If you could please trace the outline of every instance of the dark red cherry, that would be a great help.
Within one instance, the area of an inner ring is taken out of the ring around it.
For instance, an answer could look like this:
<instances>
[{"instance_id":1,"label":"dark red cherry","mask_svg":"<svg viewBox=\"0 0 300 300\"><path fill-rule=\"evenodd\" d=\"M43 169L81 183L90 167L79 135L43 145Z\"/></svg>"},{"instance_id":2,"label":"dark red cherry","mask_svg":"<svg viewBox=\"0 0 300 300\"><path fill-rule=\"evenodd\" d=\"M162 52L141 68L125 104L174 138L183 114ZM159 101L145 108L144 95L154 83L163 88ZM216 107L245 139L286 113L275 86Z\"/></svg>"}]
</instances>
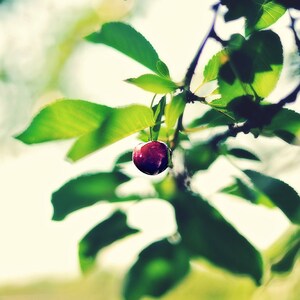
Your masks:
<instances>
[{"instance_id":1,"label":"dark red cherry","mask_svg":"<svg viewBox=\"0 0 300 300\"><path fill-rule=\"evenodd\" d=\"M167 168L169 164L169 160L171 151L165 143L158 141L150 141L150 142L138 144L133 151L133 161L136 167L141 171L149 175L154 175L158 174L162 172Z\"/></svg>"}]
</instances>

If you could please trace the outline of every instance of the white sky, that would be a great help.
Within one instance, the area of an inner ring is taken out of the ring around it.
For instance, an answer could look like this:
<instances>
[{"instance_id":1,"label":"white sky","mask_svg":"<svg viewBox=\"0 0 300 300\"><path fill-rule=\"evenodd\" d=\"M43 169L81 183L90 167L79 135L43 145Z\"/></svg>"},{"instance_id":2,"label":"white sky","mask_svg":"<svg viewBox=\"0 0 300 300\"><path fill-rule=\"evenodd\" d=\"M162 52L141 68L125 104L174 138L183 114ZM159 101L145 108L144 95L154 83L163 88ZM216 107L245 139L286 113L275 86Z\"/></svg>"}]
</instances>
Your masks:
<instances>
[{"instance_id":1,"label":"white sky","mask_svg":"<svg viewBox=\"0 0 300 300\"><path fill-rule=\"evenodd\" d=\"M33 46L38 48L34 53L43 60L43 48L37 44L39 38L48 34L51 40L56 29L53 20L69 9L81 7L86 1L65 0L61 1L32 1L25 5L21 5L13 16L6 16L2 21L4 36L0 42L0 56L7 57L7 52L15 53L14 59L8 62L16 72L15 78L20 77L14 85L8 87L0 86L2 93L0 100L0 124L5 130L0 133L1 146L0 169L0 241L1 245L0 266L0 283L16 282L50 276L73 277L79 274L77 258L77 242L87 231L110 213L112 208L107 204L99 204L72 214L63 222L51 222L52 209L50 201L51 193L69 179L85 172L105 170L109 169L116 153L122 148L134 148L135 140L130 138L97 153L73 165L66 162L64 157L70 143L66 142L40 145L28 147L14 140L9 136L26 123L32 111L32 95L27 90L22 78L27 76L26 68L32 68L36 77L40 74L39 66L34 66ZM158 0L160 1L147 1L147 8L140 11L138 15L130 20L134 27L143 33L156 49L160 56L169 66L175 80L181 80L189 63L206 33L211 21L212 13L208 11L209 1L190 0L186 1ZM110 49L97 45L83 43L74 53L63 74L64 84L62 90L66 97L78 99L86 99L114 106L134 102L149 105L151 95L123 82L127 78L140 75L146 70L134 62ZM129 207L129 223L145 230L144 235L125 240L120 247L114 247L101 256L103 265L127 265L143 245L174 231L173 213L169 205L157 200L151 200ZM223 196L214 197L214 204L221 208L223 212L257 247L265 248L289 225L286 219L279 211L271 212L261 207L253 207L237 201L230 201ZM298 149L286 150L283 143L265 140L258 142L248 138L240 138L241 142L255 148L274 168L276 174L292 184L299 193L299 159L297 167L287 172L280 172L280 164L266 152L266 145L277 151L285 151L289 157L297 157ZM230 181L232 170L226 161L220 160L210 171L199 177L199 191L206 196ZM216 28L225 38L232 32L236 32L237 22L226 25L220 20ZM285 18L276 26L282 38L290 46L292 37L284 27L287 19ZM216 43L210 42L201 60L205 62L219 48ZM286 94L291 83L284 79L276 92L273 99ZM144 184L145 176L131 170L139 179L139 186ZM201 110L200 106L195 105L191 111ZM9 95L9 100L2 95ZM274 175L269 167L268 172ZM8 39L11 43L8 49Z\"/></svg>"}]
</instances>

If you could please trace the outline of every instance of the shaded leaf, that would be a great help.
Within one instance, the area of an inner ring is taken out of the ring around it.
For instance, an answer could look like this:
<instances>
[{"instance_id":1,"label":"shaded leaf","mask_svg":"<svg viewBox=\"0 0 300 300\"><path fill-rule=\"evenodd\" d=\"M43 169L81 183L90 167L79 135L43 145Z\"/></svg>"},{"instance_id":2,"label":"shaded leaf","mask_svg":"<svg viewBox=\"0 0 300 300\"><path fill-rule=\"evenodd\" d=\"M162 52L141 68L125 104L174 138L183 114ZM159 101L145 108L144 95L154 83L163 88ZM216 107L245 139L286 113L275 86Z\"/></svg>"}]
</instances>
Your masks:
<instances>
[{"instance_id":1,"label":"shaded leaf","mask_svg":"<svg viewBox=\"0 0 300 300\"><path fill-rule=\"evenodd\" d=\"M206 126L209 128L221 126L227 126L234 123L234 120L228 116L219 111L215 109L210 109L203 115L199 118L191 122L188 126L189 128L193 128L201 126Z\"/></svg>"},{"instance_id":2,"label":"shaded leaf","mask_svg":"<svg viewBox=\"0 0 300 300\"><path fill-rule=\"evenodd\" d=\"M158 140L159 135L161 127L161 123L163 115L164 115L166 103L166 96L162 97L157 105L153 107L154 117L155 121L155 125L151 128L152 134L152 140Z\"/></svg>"},{"instance_id":3,"label":"shaded leaf","mask_svg":"<svg viewBox=\"0 0 300 300\"><path fill-rule=\"evenodd\" d=\"M149 42L145 37L129 25L124 23L118 22L111 22L103 25L100 31L93 33L86 37L86 41L87 40L94 43L101 43L111 47L119 51L135 60L156 73L161 74L161 73L168 74L167 66L163 63L160 60L157 53ZM163 67L164 71L161 71Z\"/></svg>"},{"instance_id":4,"label":"shaded leaf","mask_svg":"<svg viewBox=\"0 0 300 300\"><path fill-rule=\"evenodd\" d=\"M178 119L183 112L186 104L185 100L182 94L177 94L179 95L174 96L171 101L166 107L165 112L165 122L167 129L168 130L172 129L175 125Z\"/></svg>"},{"instance_id":5,"label":"shaded leaf","mask_svg":"<svg viewBox=\"0 0 300 300\"><path fill-rule=\"evenodd\" d=\"M285 7L288 8L294 8L300 10L300 3L296 0L275 0L275 2L279 3Z\"/></svg>"},{"instance_id":6,"label":"shaded leaf","mask_svg":"<svg viewBox=\"0 0 300 300\"><path fill-rule=\"evenodd\" d=\"M126 163L132 161L132 151L127 151L123 153L116 159L115 163L115 167L120 165L121 164Z\"/></svg>"},{"instance_id":7,"label":"shaded leaf","mask_svg":"<svg viewBox=\"0 0 300 300\"><path fill-rule=\"evenodd\" d=\"M282 257L277 261L273 264L272 264L271 268L272 272L281 273L283 273L290 272L295 264L296 261L300 254L300 240L299 240L292 245L290 247Z\"/></svg>"},{"instance_id":8,"label":"shaded leaf","mask_svg":"<svg viewBox=\"0 0 300 300\"><path fill-rule=\"evenodd\" d=\"M241 35L234 35L231 39L228 46L229 56L229 60L220 67L218 79L219 89L222 100L226 105L233 99L241 96L248 95L259 99L267 97L277 84L282 68L283 61L282 46L278 35L269 30L253 33L247 41Z\"/></svg>"},{"instance_id":9,"label":"shaded leaf","mask_svg":"<svg viewBox=\"0 0 300 300\"><path fill-rule=\"evenodd\" d=\"M126 220L126 215L120 211L115 211L110 217L105 220L101 222L88 232L79 243L79 260L81 269L84 273L90 270L94 267L96 261L96 257L99 251L105 247L110 245L116 241L121 239L127 236L138 232L138 230L128 227Z\"/></svg>"},{"instance_id":10,"label":"shaded leaf","mask_svg":"<svg viewBox=\"0 0 300 300\"><path fill-rule=\"evenodd\" d=\"M147 91L152 92L156 94L165 94L170 93L176 90L177 89L177 85L172 81L166 78L161 77L154 74L146 74L136 78L131 78L126 80L126 82L131 83Z\"/></svg>"},{"instance_id":11,"label":"shaded leaf","mask_svg":"<svg viewBox=\"0 0 300 300\"><path fill-rule=\"evenodd\" d=\"M136 196L123 198L117 196L116 191L117 187L123 183L127 182L130 178L117 170L113 172L106 172L91 174L87 174L71 180L65 184L59 189L52 194L53 215L52 219L57 221L62 220L69 214L82 208L90 206L100 201L114 202L132 200L136 199Z\"/></svg>"},{"instance_id":12,"label":"shaded leaf","mask_svg":"<svg viewBox=\"0 0 300 300\"><path fill-rule=\"evenodd\" d=\"M283 211L283 212L293 223L300 224L300 198L298 194L294 189L284 182L278 179L268 176L262 174L258 172L250 170L245 170L244 173L249 177L256 188L262 192L279 208Z\"/></svg>"},{"instance_id":13,"label":"shaded leaf","mask_svg":"<svg viewBox=\"0 0 300 300\"><path fill-rule=\"evenodd\" d=\"M170 202L174 207L178 226L178 230L181 236L183 244L193 257L203 257L220 267L224 268L234 273L242 274L246 274L252 277L257 283L261 283L263 269L262 268L262 259L260 253L230 224L226 221L218 211L198 196L187 191L178 191L174 198Z\"/></svg>"},{"instance_id":14,"label":"shaded leaf","mask_svg":"<svg viewBox=\"0 0 300 300\"><path fill-rule=\"evenodd\" d=\"M148 107L140 105L129 105L131 106L116 108L112 109L111 113L106 118L104 123L98 128L80 137L74 144L68 153L68 157L74 162L95 151L118 141L139 131L154 125L155 123L152 110Z\"/></svg>"},{"instance_id":15,"label":"shaded leaf","mask_svg":"<svg viewBox=\"0 0 300 300\"><path fill-rule=\"evenodd\" d=\"M36 115L27 129L19 135L16 138L27 144L40 143L48 141L72 138L77 137L95 129L100 126L108 114L111 112L112 108L82 100L59 100L45 107Z\"/></svg>"},{"instance_id":16,"label":"shaded leaf","mask_svg":"<svg viewBox=\"0 0 300 300\"><path fill-rule=\"evenodd\" d=\"M263 128L262 134L266 136L277 136L287 142L293 144L300 145L300 114L292 110L287 109L283 108L273 117L271 123Z\"/></svg>"},{"instance_id":17,"label":"shaded leaf","mask_svg":"<svg viewBox=\"0 0 300 300\"><path fill-rule=\"evenodd\" d=\"M255 30L258 30L266 28L275 23L286 11L285 7L278 3L280 1L264 0L249 0L245 1L225 0L221 0L222 4L227 6L228 11L225 15L225 21L229 21L237 19L241 17L246 17L246 33L249 34Z\"/></svg>"},{"instance_id":18,"label":"shaded leaf","mask_svg":"<svg viewBox=\"0 0 300 300\"><path fill-rule=\"evenodd\" d=\"M235 178L235 182L233 184L222 189L220 192L236 196L248 201L254 204L261 204L266 206L272 208L275 206L266 195L255 189L254 189L246 184L245 182L238 178Z\"/></svg>"},{"instance_id":19,"label":"shaded leaf","mask_svg":"<svg viewBox=\"0 0 300 300\"><path fill-rule=\"evenodd\" d=\"M195 145L190 149L185 150L184 155L185 153L185 164L187 169L191 174L196 172L200 170L204 170L208 169L213 162L217 159L220 154L219 149L215 147L214 147L208 143L202 143Z\"/></svg>"},{"instance_id":20,"label":"shaded leaf","mask_svg":"<svg viewBox=\"0 0 300 300\"><path fill-rule=\"evenodd\" d=\"M227 153L230 155L234 156L238 158L246 159L250 160L259 161L261 160L254 154L247 150L240 148L230 148Z\"/></svg>"},{"instance_id":21,"label":"shaded leaf","mask_svg":"<svg viewBox=\"0 0 300 300\"><path fill-rule=\"evenodd\" d=\"M126 277L123 294L126 300L138 300L142 298L142 296L148 296L159 297L175 286L189 271L189 258L183 247L179 244L172 244L166 240L161 240L150 245L140 253L137 261L131 268Z\"/></svg>"}]
</instances>

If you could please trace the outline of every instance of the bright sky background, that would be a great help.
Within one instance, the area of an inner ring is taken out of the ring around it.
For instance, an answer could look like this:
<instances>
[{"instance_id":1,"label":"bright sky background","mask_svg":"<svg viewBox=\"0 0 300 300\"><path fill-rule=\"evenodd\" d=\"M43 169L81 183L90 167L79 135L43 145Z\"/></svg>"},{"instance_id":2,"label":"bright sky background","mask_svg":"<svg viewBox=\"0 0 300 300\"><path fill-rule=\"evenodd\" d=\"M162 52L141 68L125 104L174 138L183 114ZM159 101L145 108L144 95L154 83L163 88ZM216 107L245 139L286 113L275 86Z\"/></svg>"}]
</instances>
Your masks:
<instances>
[{"instance_id":1,"label":"bright sky background","mask_svg":"<svg viewBox=\"0 0 300 300\"><path fill-rule=\"evenodd\" d=\"M0 283L16 282L52 276L65 278L79 275L77 256L77 243L86 232L112 211L111 206L102 203L75 213L62 222L51 222L52 209L50 201L51 193L68 180L85 172L108 170L114 158L121 148L132 149L137 142L130 138L90 156L73 165L63 160L70 142L52 143L28 147L12 139L12 135L25 128L34 112L47 101L64 96L76 99L85 99L113 106L131 103L150 104L151 95L123 82L124 79L141 75L146 69L109 48L84 42L77 47L61 75L61 89L41 98L39 88L34 88L36 80L42 85L47 70L42 70L49 58L46 53L58 51L55 47L65 17L70 22L86 7L96 7L96 1L72 0L18 1L8 14L0 10L0 63L11 70L12 83L0 83L0 232L1 253L0 258ZM138 13L128 21L138 30L143 33L156 49L162 59L169 65L174 79L181 80L191 60L211 24L212 13L207 9L212 1L184 0L138 1ZM144 234L125 240L120 247L113 247L101 256L103 266L128 265L143 246L150 241L174 232L173 212L169 205L158 200L150 200L128 207L130 223L144 230ZM236 200L231 201L223 195L212 198L214 204L259 248L266 248L288 225L286 218L278 211L268 211L264 208L251 206ZM260 167L268 173L286 180L299 192L299 149L295 147L286 148L284 143L265 139L257 141L250 137L239 137L239 143L254 149L267 162ZM204 175L199 175L196 187L204 196L209 196L218 188L230 182L230 176L236 172L226 161L220 160ZM292 50L292 36L286 28L288 18L284 17L275 27L289 49L285 49L286 53ZM270 101L275 101L281 96L286 95L294 83L283 76L282 82L270 97ZM241 25L240 21L225 25L220 18L217 24L217 30L225 39ZM220 46L211 41L201 59L200 68ZM130 188L146 186L146 177L131 168L127 171L137 175L137 183ZM189 114L201 113L201 105L194 105ZM113 0L110 5L124 5L121 0ZM134 1L128 1L128 6Z\"/></svg>"}]
</instances>

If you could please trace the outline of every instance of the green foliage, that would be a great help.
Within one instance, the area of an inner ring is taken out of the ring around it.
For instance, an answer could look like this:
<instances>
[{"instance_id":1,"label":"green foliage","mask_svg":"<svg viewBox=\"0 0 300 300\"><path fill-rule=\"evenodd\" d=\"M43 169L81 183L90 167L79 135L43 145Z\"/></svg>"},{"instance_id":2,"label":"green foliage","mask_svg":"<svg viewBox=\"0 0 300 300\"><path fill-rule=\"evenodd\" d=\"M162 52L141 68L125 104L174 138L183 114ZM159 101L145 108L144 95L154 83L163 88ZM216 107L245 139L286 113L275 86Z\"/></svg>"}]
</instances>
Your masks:
<instances>
[{"instance_id":1,"label":"green foliage","mask_svg":"<svg viewBox=\"0 0 300 300\"><path fill-rule=\"evenodd\" d=\"M251 170L245 170L244 172L251 180L255 187L263 193L279 208L280 208L291 221L296 224L300 224L300 197L294 189L284 182L278 179L267 176L255 171Z\"/></svg>"},{"instance_id":2,"label":"green foliage","mask_svg":"<svg viewBox=\"0 0 300 300\"><path fill-rule=\"evenodd\" d=\"M157 297L161 296L183 278L189 272L189 258L184 248L179 244L172 244L167 240L161 240L150 245L140 253L137 261L129 271L125 280L124 291L125 300L139 300L143 296L147 295Z\"/></svg>"},{"instance_id":3,"label":"green foliage","mask_svg":"<svg viewBox=\"0 0 300 300\"><path fill-rule=\"evenodd\" d=\"M241 17L246 17L246 25L245 30L247 34L251 34L254 30L258 30L263 29L268 27L274 23L285 13L286 9L280 4L275 1L269 0L249 0L243 1L225 0L221 0L222 4L227 6L228 10L225 16L225 20L229 21L237 19Z\"/></svg>"},{"instance_id":4,"label":"green foliage","mask_svg":"<svg viewBox=\"0 0 300 300\"><path fill-rule=\"evenodd\" d=\"M249 0L245 1L221 0L221 4L226 5L229 11L225 14L225 21L246 17L245 36L233 32L229 41L223 41L214 30L215 18L211 30L198 51L181 83L175 83L170 76L168 68L148 41L130 25L118 22L104 24L100 30L86 37L87 41L106 45L126 55L155 73L128 79L126 81L154 94L150 106L136 105L115 108L80 100L63 100L52 103L40 111L26 130L16 137L27 144L74 138L76 140L67 155L70 161L75 161L133 134L138 133L137 138L142 141L157 140L164 141L178 156L174 161L174 169L158 182L151 181L157 197L168 202L174 208L178 231L172 236L156 242L145 248L127 274L124 289L125 300L137 300L145 296L161 297L185 277L190 268L190 260L205 259L215 265L235 274L244 274L260 285L268 266L263 264L261 253L225 219L220 212L200 196L193 193L190 183L195 173L207 170L222 154L225 160L230 156L238 159L246 159L253 162L260 162L260 157L243 148L230 148L226 143L227 139L241 133L280 138L291 144L300 144L300 114L282 107L286 104L295 101L299 88L274 105L264 101L275 88L283 67L283 48L278 35L270 30L259 31L273 25L285 12L287 7L294 7L284 1ZM121 171L124 164L132 160L132 152L128 151L116 158L112 171L83 175L66 183L52 195L53 220L62 220L71 213L102 201L111 203L140 200L148 197L133 194L123 197L117 194L118 187L132 179ZM300 225L300 197L294 189L280 180L251 170L245 170L242 178L236 177L233 183L224 188L220 192L238 197L252 203L278 208L296 225ZM117 211L95 227L79 243L79 256L81 268L84 272L94 268L97 254L101 249L137 231L126 224L126 216L124 212ZM212 37L224 47L210 59L204 68L203 81L198 83L199 88L208 83L219 84L208 97L199 97L190 90L190 83L205 44ZM275 272L289 272L299 254L299 242L292 244L270 268ZM197 101L210 109L200 110L194 120L183 120L185 108ZM195 132L210 129L214 136L189 139ZM219 3L213 7L217 19ZM156 94L164 95L156 102ZM295 30L292 23L292 29L295 36Z\"/></svg>"},{"instance_id":5,"label":"green foliage","mask_svg":"<svg viewBox=\"0 0 300 300\"><path fill-rule=\"evenodd\" d=\"M147 91L157 94L165 94L170 93L174 91L178 88L176 84L170 80L166 78L162 77L152 74L146 74L136 78L131 78L126 80L126 82L131 83Z\"/></svg>"},{"instance_id":6,"label":"green foliage","mask_svg":"<svg viewBox=\"0 0 300 300\"><path fill-rule=\"evenodd\" d=\"M192 257L204 257L215 264L235 273L246 274L251 276L258 284L261 282L263 270L262 259L258 251L231 225L225 220L219 212L205 201L199 197L186 191L178 191L171 202L175 208L176 218L178 226L178 230L181 236L183 245L186 247ZM230 245L225 247L223 245Z\"/></svg>"},{"instance_id":7,"label":"green foliage","mask_svg":"<svg viewBox=\"0 0 300 300\"><path fill-rule=\"evenodd\" d=\"M120 211L116 211L107 219L103 221L97 225L86 234L82 239L79 244L79 259L81 270L84 272L90 271L94 267L97 254L104 247L108 246L114 242L127 236L138 232L138 230L128 227L126 221L127 217L124 213Z\"/></svg>"},{"instance_id":8,"label":"green foliage","mask_svg":"<svg viewBox=\"0 0 300 300\"><path fill-rule=\"evenodd\" d=\"M94 43L99 43L104 44L113 48L119 51L135 60L151 70L156 73L160 75L168 77L169 72L167 67L159 58L157 53L151 44L142 35L133 28L130 25L118 22L113 22L104 24L99 32L95 32L86 37L86 41L87 40Z\"/></svg>"},{"instance_id":9,"label":"green foliage","mask_svg":"<svg viewBox=\"0 0 300 300\"><path fill-rule=\"evenodd\" d=\"M104 122L96 129L80 137L74 144L68 153L68 158L74 161L76 161L93 152L104 147L114 143L139 131L154 125L155 123L152 110L146 106L138 105L129 105L131 106L116 108L112 109L111 113L107 115Z\"/></svg>"},{"instance_id":10,"label":"green foliage","mask_svg":"<svg viewBox=\"0 0 300 300\"><path fill-rule=\"evenodd\" d=\"M130 180L128 176L119 171L115 170L114 172L105 172L83 175L68 182L64 185L52 195L52 203L54 211L53 214L53 220L62 220L69 214L79 209L90 206L100 201L117 202L127 201L139 199L140 197L136 195L125 197L117 196L116 191L118 186Z\"/></svg>"}]
</instances>

